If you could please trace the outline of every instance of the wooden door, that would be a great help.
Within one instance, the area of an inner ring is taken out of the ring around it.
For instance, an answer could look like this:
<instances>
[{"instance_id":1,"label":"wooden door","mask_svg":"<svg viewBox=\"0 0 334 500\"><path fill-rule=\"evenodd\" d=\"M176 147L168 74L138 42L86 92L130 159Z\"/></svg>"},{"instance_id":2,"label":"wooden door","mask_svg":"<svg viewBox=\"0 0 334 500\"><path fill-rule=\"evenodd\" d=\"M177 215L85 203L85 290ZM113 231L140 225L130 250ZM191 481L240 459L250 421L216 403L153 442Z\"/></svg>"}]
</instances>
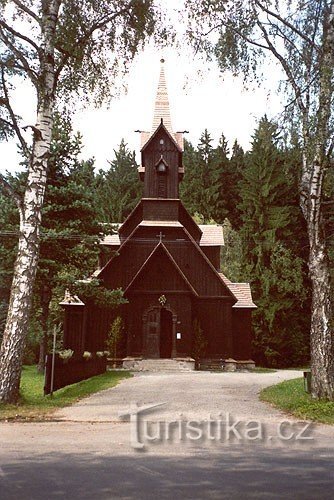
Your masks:
<instances>
[{"instance_id":1,"label":"wooden door","mask_svg":"<svg viewBox=\"0 0 334 500\"><path fill-rule=\"evenodd\" d=\"M144 325L145 344L144 356L147 358L160 358L160 308L154 308L147 313L146 323Z\"/></svg>"}]
</instances>

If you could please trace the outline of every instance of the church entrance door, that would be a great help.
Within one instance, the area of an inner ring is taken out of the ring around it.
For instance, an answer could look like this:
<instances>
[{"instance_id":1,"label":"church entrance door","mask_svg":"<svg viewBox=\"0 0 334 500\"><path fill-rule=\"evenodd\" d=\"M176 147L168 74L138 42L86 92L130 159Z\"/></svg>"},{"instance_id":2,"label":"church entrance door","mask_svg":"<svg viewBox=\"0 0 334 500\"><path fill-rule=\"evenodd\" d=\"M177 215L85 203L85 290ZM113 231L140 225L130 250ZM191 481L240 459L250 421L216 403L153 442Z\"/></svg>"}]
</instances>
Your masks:
<instances>
[{"instance_id":1,"label":"church entrance door","mask_svg":"<svg viewBox=\"0 0 334 500\"><path fill-rule=\"evenodd\" d=\"M160 358L160 308L156 307L148 311L147 315L144 315L144 353L145 357L150 358Z\"/></svg>"},{"instance_id":2,"label":"church entrance door","mask_svg":"<svg viewBox=\"0 0 334 500\"><path fill-rule=\"evenodd\" d=\"M150 359L167 358L174 357L176 353L175 346L175 334L176 316L172 311L157 306L150 309L143 315L143 356Z\"/></svg>"},{"instance_id":3,"label":"church entrance door","mask_svg":"<svg viewBox=\"0 0 334 500\"><path fill-rule=\"evenodd\" d=\"M171 358L173 345L173 317L172 312L162 308L160 316L160 358Z\"/></svg>"}]
</instances>

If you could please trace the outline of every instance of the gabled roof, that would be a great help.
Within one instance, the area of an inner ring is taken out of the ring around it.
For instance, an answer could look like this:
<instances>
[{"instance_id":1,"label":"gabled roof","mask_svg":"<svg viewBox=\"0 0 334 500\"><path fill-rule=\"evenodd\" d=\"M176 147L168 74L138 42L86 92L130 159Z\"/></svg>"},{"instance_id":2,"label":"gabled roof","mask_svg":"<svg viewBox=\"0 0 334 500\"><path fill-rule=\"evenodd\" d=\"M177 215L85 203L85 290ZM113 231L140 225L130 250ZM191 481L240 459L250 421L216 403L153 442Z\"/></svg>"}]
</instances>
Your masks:
<instances>
[{"instance_id":1,"label":"gabled roof","mask_svg":"<svg viewBox=\"0 0 334 500\"><path fill-rule=\"evenodd\" d=\"M203 233L200 242L200 246L224 246L224 239L223 230L222 226L215 224L211 224L209 225L199 225L199 226Z\"/></svg>"},{"instance_id":2,"label":"gabled roof","mask_svg":"<svg viewBox=\"0 0 334 500\"><path fill-rule=\"evenodd\" d=\"M257 308L253 301L252 296L250 285L249 283L232 283L223 273L219 273L222 280L231 291L236 298L237 298L237 302L231 307L235 308Z\"/></svg>"},{"instance_id":3,"label":"gabled roof","mask_svg":"<svg viewBox=\"0 0 334 500\"><path fill-rule=\"evenodd\" d=\"M100 242L101 245L108 246L118 246L120 245L120 241L119 234L114 234L110 235L105 235L103 239Z\"/></svg>"},{"instance_id":4,"label":"gabled roof","mask_svg":"<svg viewBox=\"0 0 334 500\"><path fill-rule=\"evenodd\" d=\"M64 306L70 306L68 305L75 306L83 306L85 305L77 295L72 295L69 290L66 290L65 293L64 299L58 304Z\"/></svg>"},{"instance_id":5,"label":"gabled roof","mask_svg":"<svg viewBox=\"0 0 334 500\"><path fill-rule=\"evenodd\" d=\"M198 294L184 274L166 247L162 242L159 242L133 278L125 290L125 294L128 291L139 276L149 264L150 261L155 254L161 249L163 250L172 264L187 286L194 295L198 296Z\"/></svg>"},{"instance_id":6,"label":"gabled roof","mask_svg":"<svg viewBox=\"0 0 334 500\"><path fill-rule=\"evenodd\" d=\"M209 259L201 248L196 242L193 238L191 234L189 233L185 227L182 228L190 240L194 245L194 247L196 250L201 256L206 263L206 265L210 267L212 271L215 275L218 280L222 280L220 274ZM237 300L237 299L232 290L223 282L224 283L228 293L230 294L233 299Z\"/></svg>"},{"instance_id":7,"label":"gabled roof","mask_svg":"<svg viewBox=\"0 0 334 500\"><path fill-rule=\"evenodd\" d=\"M171 134L167 128L165 126L162 118L160 124L154 132L149 138L146 143L142 146L141 151L143 151L152 141L160 130L163 129L165 132L173 142L177 148L179 152L182 152L182 150L175 137L174 138L174 134Z\"/></svg>"}]
</instances>

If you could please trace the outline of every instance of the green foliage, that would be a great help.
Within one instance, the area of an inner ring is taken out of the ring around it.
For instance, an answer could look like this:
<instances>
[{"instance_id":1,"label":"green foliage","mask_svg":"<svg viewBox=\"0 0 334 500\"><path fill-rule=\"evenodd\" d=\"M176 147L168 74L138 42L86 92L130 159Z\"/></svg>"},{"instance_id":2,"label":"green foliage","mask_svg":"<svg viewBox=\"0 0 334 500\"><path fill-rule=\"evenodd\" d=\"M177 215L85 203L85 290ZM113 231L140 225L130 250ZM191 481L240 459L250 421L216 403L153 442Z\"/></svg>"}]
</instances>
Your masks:
<instances>
[{"instance_id":1,"label":"green foliage","mask_svg":"<svg viewBox=\"0 0 334 500\"><path fill-rule=\"evenodd\" d=\"M250 280L251 276L251 265L244 261L244 247L242 238L240 232L233 228L228 218L223 222L224 245L221 251L221 268L223 273L233 282Z\"/></svg>"},{"instance_id":2,"label":"green foliage","mask_svg":"<svg viewBox=\"0 0 334 500\"><path fill-rule=\"evenodd\" d=\"M307 282L305 262L298 254L293 235L296 227L303 227L301 216L296 206L296 191L292 197L293 179L290 174L291 165L287 166L285 153L282 148L276 124L264 117L260 120L258 128L255 133L251 151L246 155L246 162L239 187L241 200L239 207L241 214L242 226L240 232L243 249L243 260L247 265L247 279L251 280L254 299L258 307L253 316L254 334L254 355L257 362L274 366L288 366L291 362L304 363L308 353L308 338L309 324Z\"/></svg>"},{"instance_id":3,"label":"green foliage","mask_svg":"<svg viewBox=\"0 0 334 500\"><path fill-rule=\"evenodd\" d=\"M158 10L152 0L120 0L114 3L107 0L96 1L88 0L72 0L64 3L62 7L56 33L58 53L55 66L60 66L65 54L69 54L62 72L58 90L60 94L77 93L83 100L87 99L93 94L97 103L101 103L105 98L113 95L115 87L115 77L123 72L135 53L142 48L146 40L154 34L158 19ZM164 29L160 25L158 29L162 41L164 34Z\"/></svg>"},{"instance_id":4,"label":"green foliage","mask_svg":"<svg viewBox=\"0 0 334 500\"><path fill-rule=\"evenodd\" d=\"M221 168L219 154L222 154L222 146L219 152L213 148L211 135L205 130L201 136L198 146L196 150L189 142L185 141L185 148L183 160L185 167L185 173L184 180L180 187L181 193L181 198L189 212L193 215L198 214L203 223L207 223L211 220L219 221L221 217L220 196L221 187L220 170Z\"/></svg>"},{"instance_id":5,"label":"green foliage","mask_svg":"<svg viewBox=\"0 0 334 500\"><path fill-rule=\"evenodd\" d=\"M43 395L44 379L44 375L37 372L35 366L24 366L23 368L20 389L20 400L18 405L8 405L0 404L0 419L11 419L24 420L46 418L56 410L72 404L81 399L99 391L114 387L120 380L132 376L127 372L120 372L114 371L105 373L66 387L55 392L52 397Z\"/></svg>"},{"instance_id":6,"label":"green foliage","mask_svg":"<svg viewBox=\"0 0 334 500\"><path fill-rule=\"evenodd\" d=\"M114 320L108 333L106 341L106 347L108 351L110 356L115 360L117 357L117 352L121 341L124 334L124 327L122 318L118 315ZM116 362L114 360L114 367L116 366Z\"/></svg>"},{"instance_id":7,"label":"green foliage","mask_svg":"<svg viewBox=\"0 0 334 500\"><path fill-rule=\"evenodd\" d=\"M304 363L308 356L310 311L310 286L308 281L306 263L308 256L307 236L304 222L298 206L298 183L301 166L301 150L296 136L282 138L277 125L264 116L260 121L254 134L251 151L245 153L235 141L230 160L224 135L217 148L213 148L210 135L205 132L197 149L187 142L185 153L185 176L182 187L181 196L197 223L212 223L219 220L223 223L225 244L221 254L221 269L232 282L251 282L254 301L259 308L253 313L254 336L254 357L260 365L287 366L292 363ZM212 191L207 185L213 182Z\"/></svg>"},{"instance_id":8,"label":"green foliage","mask_svg":"<svg viewBox=\"0 0 334 500\"><path fill-rule=\"evenodd\" d=\"M110 168L106 171L101 170L97 176L95 184L97 207L98 212L101 222L108 223L118 223L123 222L137 204L141 196L142 187L139 179L135 157L135 153L130 151L122 138L118 151L114 149L115 158L109 162Z\"/></svg>"},{"instance_id":9,"label":"green foliage","mask_svg":"<svg viewBox=\"0 0 334 500\"><path fill-rule=\"evenodd\" d=\"M85 302L90 301L99 306L109 308L107 307L113 308L119 305L128 302L123 297L123 292L121 289L111 290L107 289L101 284L99 280L95 279L91 279L89 280L77 280L72 283L70 290L75 294L79 295L81 299Z\"/></svg>"},{"instance_id":10,"label":"green foliage","mask_svg":"<svg viewBox=\"0 0 334 500\"><path fill-rule=\"evenodd\" d=\"M51 153L48 164L48 179L42 216L40 256L35 286L35 291L26 352L26 362L36 362L36 342L40 341L44 335L51 335L51 325L62 320L62 310L58 303L63 299L66 288L74 289L74 293L80 293L102 306L113 306L124 301L121 290L112 291L104 289L96 279L89 283L79 284L75 290L74 284L77 280L90 277L97 267L99 252L99 241L105 230L110 228L101 225L97 212L95 192L91 189L95 182L94 165L92 160L84 161L79 158L83 146L80 134L74 134L70 118L56 114L51 145ZM2 237L0 232L0 256L4 256L0 263L0 324L4 325L15 256L18 222L18 218L15 207L6 197L0 195L0 218L5 231ZM26 174L20 174L9 179L19 192L23 192ZM13 235L7 231L14 231Z\"/></svg>"},{"instance_id":11,"label":"green foliage","mask_svg":"<svg viewBox=\"0 0 334 500\"><path fill-rule=\"evenodd\" d=\"M285 411L300 419L310 420L321 423L334 424L334 402L313 400L310 395L305 392L303 378L299 378L297 379L289 380L262 390L260 396L261 400L266 401L280 409Z\"/></svg>"}]
</instances>

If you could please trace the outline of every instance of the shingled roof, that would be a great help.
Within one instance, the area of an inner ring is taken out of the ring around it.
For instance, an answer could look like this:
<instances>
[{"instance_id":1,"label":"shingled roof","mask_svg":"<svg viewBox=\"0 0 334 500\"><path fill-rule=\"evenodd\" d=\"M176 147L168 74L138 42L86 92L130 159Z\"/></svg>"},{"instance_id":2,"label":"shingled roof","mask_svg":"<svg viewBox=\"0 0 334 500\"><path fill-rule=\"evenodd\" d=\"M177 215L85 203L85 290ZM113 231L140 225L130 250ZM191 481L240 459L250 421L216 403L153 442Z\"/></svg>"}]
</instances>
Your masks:
<instances>
[{"instance_id":1,"label":"shingled roof","mask_svg":"<svg viewBox=\"0 0 334 500\"><path fill-rule=\"evenodd\" d=\"M153 120L151 132L141 131L141 148L143 148L150 140L154 135L162 122L167 131L178 146L182 152L184 148L183 135L182 131L174 133L171 118L170 109L167 86L164 68L164 59L161 59L161 64L159 80L155 102Z\"/></svg>"},{"instance_id":2,"label":"shingled roof","mask_svg":"<svg viewBox=\"0 0 334 500\"><path fill-rule=\"evenodd\" d=\"M199 225L200 228L203 234L202 235L200 242L200 246L223 246L224 244L223 228L221 226L214 224L210 225Z\"/></svg>"},{"instance_id":3,"label":"shingled roof","mask_svg":"<svg viewBox=\"0 0 334 500\"><path fill-rule=\"evenodd\" d=\"M233 308L254 308L258 307L254 304L249 283L232 283L223 273L219 273L222 280L229 289L237 299L237 302L233 306Z\"/></svg>"}]
</instances>

